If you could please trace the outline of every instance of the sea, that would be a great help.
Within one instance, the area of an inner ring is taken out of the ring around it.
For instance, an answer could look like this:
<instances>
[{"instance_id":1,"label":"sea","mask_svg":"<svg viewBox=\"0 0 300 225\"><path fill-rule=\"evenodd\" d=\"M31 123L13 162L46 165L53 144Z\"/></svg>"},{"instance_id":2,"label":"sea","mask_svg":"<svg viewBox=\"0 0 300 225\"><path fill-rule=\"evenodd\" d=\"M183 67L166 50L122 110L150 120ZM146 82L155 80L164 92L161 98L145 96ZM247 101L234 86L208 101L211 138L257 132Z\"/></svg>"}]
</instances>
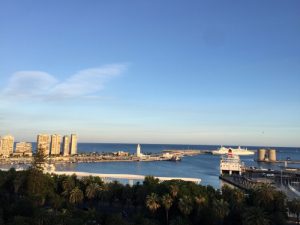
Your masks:
<instances>
[{"instance_id":1,"label":"sea","mask_svg":"<svg viewBox=\"0 0 300 225\"><path fill-rule=\"evenodd\" d=\"M201 185L210 185L217 189L221 187L222 183L219 179L220 171L219 165L220 161L220 156L208 154L202 154L194 156L184 156L181 161L161 161L143 162L139 161L129 162L107 162L85 163L73 163L57 164L55 169L62 171L76 171L111 174L113 173L122 174L151 175L165 177L178 177L201 178ZM132 153L132 154L136 152L137 144L97 143L78 143L78 153L103 152L111 152L124 151ZM161 144L141 144L141 152L145 154L150 153L159 153L165 150L216 150L221 146L211 145L183 145ZM242 156L240 157L246 166L251 166L264 169L275 169L279 170L285 165L282 163L264 163L256 161L257 154L249 156ZM278 160L300 160L300 148L282 147L270 147L276 149L277 157ZM241 146L254 151L265 146ZM300 164L288 164L288 167L295 167L300 168ZM238 147L236 146L225 146L228 147ZM33 147L36 145L33 142Z\"/></svg>"}]
</instances>

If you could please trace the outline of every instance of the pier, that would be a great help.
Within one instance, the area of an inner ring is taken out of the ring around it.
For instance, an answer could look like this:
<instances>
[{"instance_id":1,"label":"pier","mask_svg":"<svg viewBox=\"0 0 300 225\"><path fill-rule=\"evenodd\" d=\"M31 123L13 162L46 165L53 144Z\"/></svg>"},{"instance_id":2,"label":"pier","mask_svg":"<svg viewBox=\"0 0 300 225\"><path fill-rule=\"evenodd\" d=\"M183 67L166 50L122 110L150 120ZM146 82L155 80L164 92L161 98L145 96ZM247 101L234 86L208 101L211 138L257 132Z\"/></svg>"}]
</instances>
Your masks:
<instances>
[{"instance_id":1,"label":"pier","mask_svg":"<svg viewBox=\"0 0 300 225\"><path fill-rule=\"evenodd\" d=\"M247 169L242 175L234 175L230 176L226 175L218 177L222 180L236 187L246 191L256 188L263 184L267 184L271 185L278 190L284 192L289 199L300 198L300 175L299 171L295 171L283 170L282 171L264 170Z\"/></svg>"},{"instance_id":2,"label":"pier","mask_svg":"<svg viewBox=\"0 0 300 225\"><path fill-rule=\"evenodd\" d=\"M191 149L168 149L161 151L164 153L168 153L181 156L193 156L203 154L212 154L212 150L207 150Z\"/></svg>"},{"instance_id":3,"label":"pier","mask_svg":"<svg viewBox=\"0 0 300 225\"><path fill-rule=\"evenodd\" d=\"M234 186L243 190L249 191L247 190L253 189L257 187L261 184L267 182L260 182L256 180L257 181L248 178L244 176L238 175L225 176L227 175L223 176L219 176L220 179Z\"/></svg>"},{"instance_id":4,"label":"pier","mask_svg":"<svg viewBox=\"0 0 300 225\"><path fill-rule=\"evenodd\" d=\"M206 153L205 152L201 150L187 149L186 150L180 149L175 149L173 150L167 149L162 151L163 153L167 153L180 156L192 156L202 154Z\"/></svg>"},{"instance_id":5,"label":"pier","mask_svg":"<svg viewBox=\"0 0 300 225\"><path fill-rule=\"evenodd\" d=\"M66 175L71 176L74 174L79 177L95 176L99 177L104 180L117 179L125 179L129 181L129 184L131 184L133 180L144 180L146 176L142 175L126 174L112 174L92 173L84 172L72 171L51 171L50 173L56 174L59 175ZM155 176L153 177L159 179L160 182L171 180L181 180L186 181L193 182L200 185L201 179L197 178L193 178L175 177L159 177Z\"/></svg>"},{"instance_id":6,"label":"pier","mask_svg":"<svg viewBox=\"0 0 300 225\"><path fill-rule=\"evenodd\" d=\"M268 161L262 160L264 161L257 160L257 162L270 163L270 164L274 163L278 163L291 164L300 164L300 160L282 160Z\"/></svg>"}]
</instances>

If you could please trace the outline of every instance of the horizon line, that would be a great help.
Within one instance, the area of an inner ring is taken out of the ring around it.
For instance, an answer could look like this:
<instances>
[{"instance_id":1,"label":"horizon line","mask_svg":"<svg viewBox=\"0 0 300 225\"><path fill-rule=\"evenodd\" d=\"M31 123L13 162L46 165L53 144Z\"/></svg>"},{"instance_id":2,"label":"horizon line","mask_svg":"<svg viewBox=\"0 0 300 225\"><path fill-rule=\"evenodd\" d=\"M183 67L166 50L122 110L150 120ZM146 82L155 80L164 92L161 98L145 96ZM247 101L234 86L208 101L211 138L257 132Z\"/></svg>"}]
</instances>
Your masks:
<instances>
[{"instance_id":1,"label":"horizon line","mask_svg":"<svg viewBox=\"0 0 300 225\"><path fill-rule=\"evenodd\" d=\"M154 143L132 142L76 142L79 144L125 144L138 145L136 144L145 145L181 145L186 146L190 145L191 146L221 146L239 147L237 146L244 147L250 147L269 148L300 148L300 146L291 146L273 145L248 145L224 144L191 144L179 143L181 144L175 143ZM36 143L36 141L21 141L24 142ZM22 142L20 141L14 141L17 142Z\"/></svg>"}]
</instances>

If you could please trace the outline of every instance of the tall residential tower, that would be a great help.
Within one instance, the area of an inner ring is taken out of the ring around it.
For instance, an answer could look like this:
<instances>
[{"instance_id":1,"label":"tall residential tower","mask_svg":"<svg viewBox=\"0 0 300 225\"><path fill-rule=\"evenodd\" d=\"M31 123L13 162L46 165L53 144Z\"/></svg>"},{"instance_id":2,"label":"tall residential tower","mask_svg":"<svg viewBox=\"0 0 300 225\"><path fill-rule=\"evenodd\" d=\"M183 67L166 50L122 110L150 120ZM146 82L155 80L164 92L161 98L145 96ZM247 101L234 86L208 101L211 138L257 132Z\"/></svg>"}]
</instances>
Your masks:
<instances>
[{"instance_id":1,"label":"tall residential tower","mask_svg":"<svg viewBox=\"0 0 300 225\"><path fill-rule=\"evenodd\" d=\"M53 134L55 135L51 135L51 155L59 155L61 150L61 136L57 134Z\"/></svg>"},{"instance_id":2,"label":"tall residential tower","mask_svg":"<svg viewBox=\"0 0 300 225\"><path fill-rule=\"evenodd\" d=\"M8 157L13 153L14 147L14 137L10 135L7 135L0 138L0 155L5 156L3 157Z\"/></svg>"},{"instance_id":3,"label":"tall residential tower","mask_svg":"<svg viewBox=\"0 0 300 225\"><path fill-rule=\"evenodd\" d=\"M77 135L75 134L71 134L71 138L70 149L70 154L73 155L77 154Z\"/></svg>"},{"instance_id":4,"label":"tall residential tower","mask_svg":"<svg viewBox=\"0 0 300 225\"><path fill-rule=\"evenodd\" d=\"M44 151L42 152L46 155L49 155L50 151L50 136L47 134L39 134L37 137L37 151Z\"/></svg>"},{"instance_id":5,"label":"tall residential tower","mask_svg":"<svg viewBox=\"0 0 300 225\"><path fill-rule=\"evenodd\" d=\"M63 156L67 156L70 155L70 140L69 136L65 135L63 138Z\"/></svg>"}]
</instances>

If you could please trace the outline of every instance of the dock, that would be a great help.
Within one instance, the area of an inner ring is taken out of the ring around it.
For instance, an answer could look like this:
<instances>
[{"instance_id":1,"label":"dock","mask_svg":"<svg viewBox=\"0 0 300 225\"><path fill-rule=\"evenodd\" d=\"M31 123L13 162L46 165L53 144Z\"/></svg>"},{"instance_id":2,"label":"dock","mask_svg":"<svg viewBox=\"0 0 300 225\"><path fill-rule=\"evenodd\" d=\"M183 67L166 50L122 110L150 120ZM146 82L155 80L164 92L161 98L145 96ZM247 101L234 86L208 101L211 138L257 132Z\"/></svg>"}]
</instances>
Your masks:
<instances>
[{"instance_id":1,"label":"dock","mask_svg":"<svg viewBox=\"0 0 300 225\"><path fill-rule=\"evenodd\" d=\"M244 176L238 175L233 175L229 176L219 176L219 180L220 179L238 188L243 190L248 191L251 189L253 189L266 182L263 182L255 181Z\"/></svg>"},{"instance_id":2,"label":"dock","mask_svg":"<svg viewBox=\"0 0 300 225\"><path fill-rule=\"evenodd\" d=\"M300 164L300 160L279 160L271 161L261 160L257 160L257 162L268 163L272 163L270 164L275 163L280 163L295 164Z\"/></svg>"},{"instance_id":3,"label":"dock","mask_svg":"<svg viewBox=\"0 0 300 225\"><path fill-rule=\"evenodd\" d=\"M244 175L230 175L232 176L225 175L221 175L219 178L227 183L232 185L240 189L247 191L254 189L258 187L263 184L268 184L272 186L276 189L285 193L287 197L291 200L295 198L300 198L300 175L299 171L282 170L280 171L255 169L251 169L247 168L243 174Z\"/></svg>"},{"instance_id":4,"label":"dock","mask_svg":"<svg viewBox=\"0 0 300 225\"><path fill-rule=\"evenodd\" d=\"M190 149L167 149L162 151L163 153L167 153L180 156L192 156L201 154L205 154L206 153L202 150Z\"/></svg>"}]
</instances>

